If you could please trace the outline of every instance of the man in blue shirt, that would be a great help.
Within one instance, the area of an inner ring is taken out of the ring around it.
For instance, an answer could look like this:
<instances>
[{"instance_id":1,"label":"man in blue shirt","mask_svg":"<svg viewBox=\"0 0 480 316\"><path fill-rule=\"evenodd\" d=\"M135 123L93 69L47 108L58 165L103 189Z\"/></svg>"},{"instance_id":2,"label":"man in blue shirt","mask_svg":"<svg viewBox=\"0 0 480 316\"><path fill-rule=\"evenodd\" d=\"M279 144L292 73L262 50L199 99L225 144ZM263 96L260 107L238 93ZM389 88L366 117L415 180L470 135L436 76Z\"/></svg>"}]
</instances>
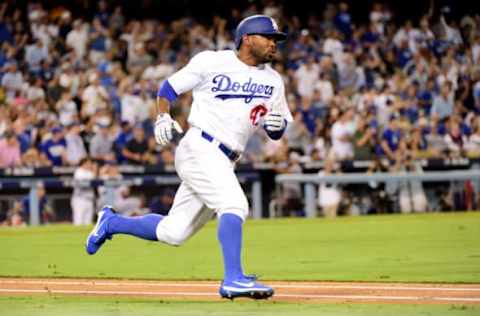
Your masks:
<instances>
[{"instance_id":1,"label":"man in blue shirt","mask_svg":"<svg viewBox=\"0 0 480 316\"><path fill-rule=\"evenodd\" d=\"M389 124L382 134L381 147L384 154L391 160L396 160L396 153L399 147L401 142L403 141L401 131L398 125L398 116L393 114L390 118Z\"/></svg>"},{"instance_id":2,"label":"man in blue shirt","mask_svg":"<svg viewBox=\"0 0 480 316\"><path fill-rule=\"evenodd\" d=\"M66 160L67 162L66 155L66 142L63 136L63 129L60 127L55 127L51 129L52 137L46 141L41 145L41 152L46 156L53 166L59 166L63 165Z\"/></svg>"}]
</instances>

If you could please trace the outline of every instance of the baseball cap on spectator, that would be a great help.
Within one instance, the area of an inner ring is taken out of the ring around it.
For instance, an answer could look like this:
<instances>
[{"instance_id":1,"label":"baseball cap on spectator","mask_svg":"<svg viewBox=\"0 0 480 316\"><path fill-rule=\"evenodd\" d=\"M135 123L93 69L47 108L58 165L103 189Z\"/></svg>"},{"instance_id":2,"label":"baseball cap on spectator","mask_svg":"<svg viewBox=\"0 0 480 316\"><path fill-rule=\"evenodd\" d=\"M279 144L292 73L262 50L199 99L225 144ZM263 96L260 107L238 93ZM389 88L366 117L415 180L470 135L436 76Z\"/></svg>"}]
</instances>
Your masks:
<instances>
[{"instance_id":1,"label":"baseball cap on spectator","mask_svg":"<svg viewBox=\"0 0 480 316\"><path fill-rule=\"evenodd\" d=\"M103 122L97 122L97 124L96 124L99 128L104 129L108 128L109 126L110 125Z\"/></svg>"},{"instance_id":2,"label":"baseball cap on spectator","mask_svg":"<svg viewBox=\"0 0 480 316\"><path fill-rule=\"evenodd\" d=\"M110 119L107 117L102 117L97 120L96 125L101 128L108 128L110 125Z\"/></svg>"},{"instance_id":3,"label":"baseball cap on spectator","mask_svg":"<svg viewBox=\"0 0 480 316\"><path fill-rule=\"evenodd\" d=\"M52 128L51 128L50 132L53 134L62 132L63 130L64 129L60 126L56 126Z\"/></svg>"}]
</instances>

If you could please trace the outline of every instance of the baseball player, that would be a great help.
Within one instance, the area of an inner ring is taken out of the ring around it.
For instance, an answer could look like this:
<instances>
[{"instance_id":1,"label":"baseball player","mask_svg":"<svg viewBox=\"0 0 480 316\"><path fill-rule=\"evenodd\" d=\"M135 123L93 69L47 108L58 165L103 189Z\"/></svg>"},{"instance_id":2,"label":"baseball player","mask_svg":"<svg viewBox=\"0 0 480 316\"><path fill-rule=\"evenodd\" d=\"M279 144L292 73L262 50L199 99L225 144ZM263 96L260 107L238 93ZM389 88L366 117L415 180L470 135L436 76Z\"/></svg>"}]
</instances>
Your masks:
<instances>
[{"instance_id":1,"label":"baseball player","mask_svg":"<svg viewBox=\"0 0 480 316\"><path fill-rule=\"evenodd\" d=\"M224 279L218 291L222 297L231 299L242 296L257 299L267 298L273 295L273 289L258 282L255 276L244 274L241 264L241 256L243 224L248 214L248 201L234 173L234 167L242 153L249 138L256 129L263 128L269 137L276 140L282 136L288 122L293 120L286 101L284 87L281 76L268 65L275 55L277 41L286 40L286 34L281 32L272 18L262 15L255 15L244 19L237 27L235 37L236 50L204 51L194 56L186 66L164 81L158 91L157 104L158 113L154 131L156 141L163 146L171 141L173 131L183 132L180 126L169 114L169 105L182 93L193 90L193 101L188 121L191 126L179 143L175 155L175 168L182 181L179 187L168 215L149 214L141 217L126 217L116 214L110 206L106 206L99 212L97 224L87 239L86 249L89 254L95 254L106 240L119 233L132 235L144 239L163 242L170 245L179 246L199 230L216 213L218 220L218 239L222 248L224 265Z\"/></svg>"}]
</instances>

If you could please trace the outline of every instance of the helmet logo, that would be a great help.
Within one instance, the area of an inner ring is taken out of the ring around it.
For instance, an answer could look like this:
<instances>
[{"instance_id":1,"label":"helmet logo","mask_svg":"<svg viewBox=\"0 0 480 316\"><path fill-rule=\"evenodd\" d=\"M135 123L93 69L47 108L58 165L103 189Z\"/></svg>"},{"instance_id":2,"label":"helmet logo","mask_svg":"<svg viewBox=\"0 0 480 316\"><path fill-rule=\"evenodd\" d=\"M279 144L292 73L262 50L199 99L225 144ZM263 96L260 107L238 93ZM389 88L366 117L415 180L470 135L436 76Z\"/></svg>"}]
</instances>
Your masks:
<instances>
[{"instance_id":1,"label":"helmet logo","mask_svg":"<svg viewBox=\"0 0 480 316\"><path fill-rule=\"evenodd\" d=\"M274 19L270 18L272 25L273 29L277 32L278 32L278 26Z\"/></svg>"}]
</instances>

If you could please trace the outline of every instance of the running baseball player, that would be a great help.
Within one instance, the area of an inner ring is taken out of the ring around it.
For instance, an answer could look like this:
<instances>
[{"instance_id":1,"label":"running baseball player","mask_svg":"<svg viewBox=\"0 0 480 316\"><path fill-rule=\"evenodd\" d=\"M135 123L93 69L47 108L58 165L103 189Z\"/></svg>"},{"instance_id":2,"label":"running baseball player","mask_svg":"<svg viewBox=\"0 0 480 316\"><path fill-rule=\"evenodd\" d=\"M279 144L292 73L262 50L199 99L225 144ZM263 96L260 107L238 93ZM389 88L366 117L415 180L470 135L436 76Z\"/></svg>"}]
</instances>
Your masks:
<instances>
[{"instance_id":1,"label":"running baseball player","mask_svg":"<svg viewBox=\"0 0 480 316\"><path fill-rule=\"evenodd\" d=\"M262 15L253 15L241 21L237 27L235 37L236 51L203 51L194 56L186 66L164 81L158 91L157 104L158 115L154 131L156 141L161 145L167 145L172 139L172 131L183 132L179 124L170 117L169 110L170 104L182 93L193 90L193 101L188 121L191 126L179 143L175 155L175 166L181 182L168 215L149 214L141 217L126 217L116 214L111 206L105 206L98 214L97 224L87 238L86 249L89 254L95 254L105 241L116 234L126 234L149 240L158 241L178 247L199 230L216 213L218 220L217 236L222 249L224 266L224 278L219 290L220 295L225 298L246 297L262 299L272 296L274 292L272 288L257 282L256 277L244 274L241 263L241 256L243 224L248 215L249 208L247 199L234 173L234 167L242 153L250 136L259 128L263 128L271 139L277 140L282 136L288 122L293 120L286 101L284 87L281 76L268 65L274 57L277 41L286 40L286 34L281 32L272 18Z\"/></svg>"}]
</instances>

